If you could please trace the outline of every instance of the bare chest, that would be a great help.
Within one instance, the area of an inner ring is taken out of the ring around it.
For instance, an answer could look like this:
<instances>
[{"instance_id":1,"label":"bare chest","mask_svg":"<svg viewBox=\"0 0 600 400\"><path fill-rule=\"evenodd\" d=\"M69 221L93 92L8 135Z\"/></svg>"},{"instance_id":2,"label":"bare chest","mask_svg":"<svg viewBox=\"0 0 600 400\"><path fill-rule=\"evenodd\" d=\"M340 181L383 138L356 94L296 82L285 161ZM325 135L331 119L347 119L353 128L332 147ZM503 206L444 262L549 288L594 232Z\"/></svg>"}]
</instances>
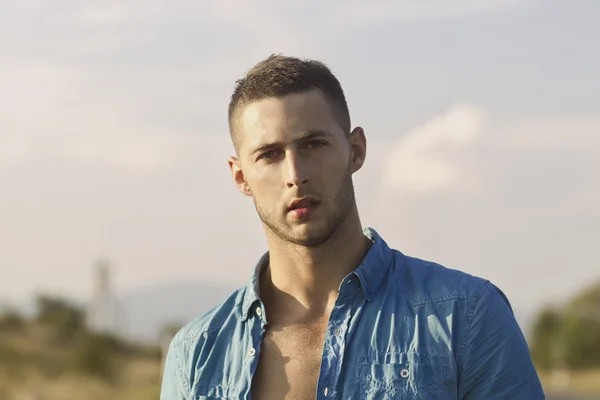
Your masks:
<instances>
[{"instance_id":1,"label":"bare chest","mask_svg":"<svg viewBox=\"0 0 600 400\"><path fill-rule=\"evenodd\" d=\"M315 397L319 376L325 335L327 327L327 320L311 324L300 324L283 327L274 327L267 330L261 347L258 366L253 378L252 389L252 397L260 399L310 399Z\"/></svg>"}]
</instances>

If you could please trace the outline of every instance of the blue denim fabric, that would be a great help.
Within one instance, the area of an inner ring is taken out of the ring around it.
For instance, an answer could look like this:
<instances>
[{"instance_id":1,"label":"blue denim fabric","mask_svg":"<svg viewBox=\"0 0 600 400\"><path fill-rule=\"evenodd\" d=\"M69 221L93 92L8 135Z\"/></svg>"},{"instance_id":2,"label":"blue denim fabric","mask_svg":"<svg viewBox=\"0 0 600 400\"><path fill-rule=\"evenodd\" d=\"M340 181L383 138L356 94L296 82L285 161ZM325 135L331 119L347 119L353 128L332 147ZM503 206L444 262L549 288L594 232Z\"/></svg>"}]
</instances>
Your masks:
<instances>
[{"instance_id":1,"label":"blue denim fabric","mask_svg":"<svg viewBox=\"0 0 600 400\"><path fill-rule=\"evenodd\" d=\"M358 268L343 279L339 287L339 295L331 314L325 340L316 399L492 399L536 400L545 398L524 337L515 319L508 300L500 290L488 281L429 262L410 257L390 248L374 229L366 228L365 233L374 243ZM265 310L258 293L258 279L261 270L268 262L268 252L259 262L250 283L237 291L219 306L185 326L172 340L166 360L160 400L207 399L248 399L266 325Z\"/></svg>"}]
</instances>

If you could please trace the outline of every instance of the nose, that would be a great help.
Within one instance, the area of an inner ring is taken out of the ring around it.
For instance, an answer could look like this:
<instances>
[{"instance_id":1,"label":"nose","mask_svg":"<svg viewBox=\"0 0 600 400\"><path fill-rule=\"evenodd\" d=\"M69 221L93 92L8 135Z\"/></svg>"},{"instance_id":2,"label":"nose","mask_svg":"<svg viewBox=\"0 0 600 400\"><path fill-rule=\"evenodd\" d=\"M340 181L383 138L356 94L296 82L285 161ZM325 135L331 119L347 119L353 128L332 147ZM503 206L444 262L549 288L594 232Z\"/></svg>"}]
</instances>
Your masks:
<instances>
[{"instance_id":1,"label":"nose","mask_svg":"<svg viewBox=\"0 0 600 400\"><path fill-rule=\"evenodd\" d=\"M286 184L288 188L296 187L300 187L308 182L308 172L306 164L299 156L292 151L290 151L286 158L285 162L286 172Z\"/></svg>"}]
</instances>

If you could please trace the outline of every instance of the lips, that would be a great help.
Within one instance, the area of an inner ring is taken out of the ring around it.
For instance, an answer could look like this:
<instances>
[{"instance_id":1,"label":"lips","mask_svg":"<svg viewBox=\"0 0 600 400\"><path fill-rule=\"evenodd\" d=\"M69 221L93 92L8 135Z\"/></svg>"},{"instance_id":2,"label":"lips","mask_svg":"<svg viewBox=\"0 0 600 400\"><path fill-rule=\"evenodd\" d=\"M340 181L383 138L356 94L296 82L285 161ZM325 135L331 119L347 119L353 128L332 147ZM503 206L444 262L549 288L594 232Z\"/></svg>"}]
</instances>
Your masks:
<instances>
[{"instance_id":1,"label":"lips","mask_svg":"<svg viewBox=\"0 0 600 400\"><path fill-rule=\"evenodd\" d=\"M303 198L301 199L294 200L290 205L289 208L290 211L301 209L308 208L317 204L318 204L318 200L311 198Z\"/></svg>"},{"instance_id":2,"label":"lips","mask_svg":"<svg viewBox=\"0 0 600 400\"><path fill-rule=\"evenodd\" d=\"M292 219L298 222L303 221L307 221L315 211L319 203L319 201L313 198L305 197L306 198L297 199L290 203L289 207L288 212Z\"/></svg>"}]
</instances>

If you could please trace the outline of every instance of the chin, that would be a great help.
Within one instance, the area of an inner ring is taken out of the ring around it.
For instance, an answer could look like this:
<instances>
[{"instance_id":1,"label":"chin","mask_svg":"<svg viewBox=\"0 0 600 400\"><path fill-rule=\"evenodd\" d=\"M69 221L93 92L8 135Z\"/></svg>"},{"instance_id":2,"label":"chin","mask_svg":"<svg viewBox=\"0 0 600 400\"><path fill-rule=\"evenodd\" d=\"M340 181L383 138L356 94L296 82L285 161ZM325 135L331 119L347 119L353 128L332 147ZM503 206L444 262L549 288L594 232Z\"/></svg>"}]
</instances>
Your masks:
<instances>
[{"instance_id":1,"label":"chin","mask_svg":"<svg viewBox=\"0 0 600 400\"><path fill-rule=\"evenodd\" d=\"M274 234L282 240L301 246L310 247L316 247L322 244L331 238L335 230L335 224L325 219L317 219L317 218L299 223L286 220L276 222L272 219L266 218L261 214L259 214L264 225Z\"/></svg>"},{"instance_id":2,"label":"chin","mask_svg":"<svg viewBox=\"0 0 600 400\"><path fill-rule=\"evenodd\" d=\"M297 227L289 232L289 236L288 240L296 244L309 247L319 246L331 237L332 233L329 229L321 224L308 223Z\"/></svg>"}]
</instances>

